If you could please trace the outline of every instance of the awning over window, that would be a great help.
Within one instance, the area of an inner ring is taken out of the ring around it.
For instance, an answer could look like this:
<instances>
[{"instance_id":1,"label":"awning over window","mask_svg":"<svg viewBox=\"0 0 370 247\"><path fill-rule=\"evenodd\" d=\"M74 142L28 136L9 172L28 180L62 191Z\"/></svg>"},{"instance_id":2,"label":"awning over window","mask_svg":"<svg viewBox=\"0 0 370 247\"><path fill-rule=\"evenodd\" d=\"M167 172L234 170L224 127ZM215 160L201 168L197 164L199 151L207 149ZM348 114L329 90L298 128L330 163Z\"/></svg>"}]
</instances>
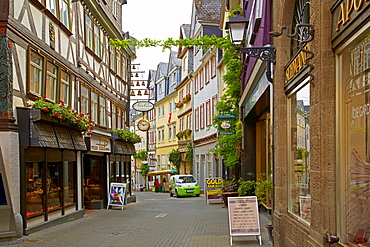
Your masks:
<instances>
[{"instance_id":1,"label":"awning over window","mask_svg":"<svg viewBox=\"0 0 370 247\"><path fill-rule=\"evenodd\" d=\"M58 148L74 150L87 150L86 145L80 132L63 127L49 124L42 122L31 122L30 135L30 146L35 147L41 147Z\"/></svg>"},{"instance_id":2,"label":"awning over window","mask_svg":"<svg viewBox=\"0 0 370 247\"><path fill-rule=\"evenodd\" d=\"M117 154L134 155L136 154L135 148L133 144L129 142L127 142L120 140L114 140L113 149L114 153Z\"/></svg>"}]
</instances>

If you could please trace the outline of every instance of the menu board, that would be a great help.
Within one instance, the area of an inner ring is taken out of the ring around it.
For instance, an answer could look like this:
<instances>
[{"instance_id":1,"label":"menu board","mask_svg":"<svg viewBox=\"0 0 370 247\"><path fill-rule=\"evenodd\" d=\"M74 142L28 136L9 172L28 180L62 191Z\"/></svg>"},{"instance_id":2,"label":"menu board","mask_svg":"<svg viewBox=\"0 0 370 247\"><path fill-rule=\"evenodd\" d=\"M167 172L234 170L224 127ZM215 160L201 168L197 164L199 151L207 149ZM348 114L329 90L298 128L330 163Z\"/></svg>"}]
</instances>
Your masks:
<instances>
[{"instance_id":1,"label":"menu board","mask_svg":"<svg viewBox=\"0 0 370 247\"><path fill-rule=\"evenodd\" d=\"M221 202L222 200L222 191L223 179L221 178L206 178L206 185L207 199L207 203L208 205L210 201L214 201Z\"/></svg>"},{"instance_id":2,"label":"menu board","mask_svg":"<svg viewBox=\"0 0 370 247\"><path fill-rule=\"evenodd\" d=\"M228 197L228 204L229 222L230 236L247 236L254 235L258 236L260 242L260 246L262 244L261 239L258 205L257 196L249 196L247 197ZM231 239L231 246L232 244L232 237Z\"/></svg>"},{"instance_id":3,"label":"menu board","mask_svg":"<svg viewBox=\"0 0 370 247\"><path fill-rule=\"evenodd\" d=\"M123 205L127 203L125 203L126 187L126 184L124 183L111 183L110 188L107 208L109 208L109 206L122 206L122 210L123 209Z\"/></svg>"}]
</instances>

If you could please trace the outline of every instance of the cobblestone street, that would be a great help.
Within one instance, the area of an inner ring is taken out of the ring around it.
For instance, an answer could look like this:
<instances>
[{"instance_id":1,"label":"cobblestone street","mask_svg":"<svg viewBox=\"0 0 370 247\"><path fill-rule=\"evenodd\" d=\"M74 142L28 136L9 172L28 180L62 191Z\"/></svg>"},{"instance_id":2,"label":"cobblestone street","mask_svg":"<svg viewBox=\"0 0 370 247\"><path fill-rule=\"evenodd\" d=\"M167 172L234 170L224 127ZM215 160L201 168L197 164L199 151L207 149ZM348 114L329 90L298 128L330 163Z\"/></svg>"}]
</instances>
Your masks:
<instances>
[{"instance_id":1,"label":"cobblestone street","mask_svg":"<svg viewBox=\"0 0 370 247\"><path fill-rule=\"evenodd\" d=\"M222 208L223 204L213 203L207 205L205 196L180 198L170 197L168 193L136 192L137 202L125 205L124 210L116 209L108 209L88 211L84 218L69 222L36 232L18 239L13 239L6 242L0 242L0 246L131 246L149 246L153 247L160 246L230 246L227 208ZM254 236L246 237L233 237L233 246L259 246L258 242ZM268 237L268 233L265 226L270 223L268 215L260 214L263 246L270 246L271 242Z\"/></svg>"}]
</instances>

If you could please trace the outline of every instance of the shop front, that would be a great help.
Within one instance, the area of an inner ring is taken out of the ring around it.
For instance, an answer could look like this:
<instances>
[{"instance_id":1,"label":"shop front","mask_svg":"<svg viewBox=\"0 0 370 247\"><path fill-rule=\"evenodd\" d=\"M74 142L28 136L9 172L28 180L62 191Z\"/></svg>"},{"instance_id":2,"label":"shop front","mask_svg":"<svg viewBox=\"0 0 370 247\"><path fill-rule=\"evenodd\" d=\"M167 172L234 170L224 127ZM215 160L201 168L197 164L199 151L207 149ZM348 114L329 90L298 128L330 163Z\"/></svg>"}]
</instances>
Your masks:
<instances>
[{"instance_id":1,"label":"shop front","mask_svg":"<svg viewBox=\"0 0 370 247\"><path fill-rule=\"evenodd\" d=\"M244 146L243 163L241 172L243 179L248 180L267 179L271 178L272 170L271 141L271 117L270 110L272 90L272 85L267 79L264 72L256 81L257 81L250 90L251 92L245 100L245 103L243 108L244 136Z\"/></svg>"},{"instance_id":2,"label":"shop front","mask_svg":"<svg viewBox=\"0 0 370 247\"><path fill-rule=\"evenodd\" d=\"M18 120L23 123L19 127L20 144L21 178L21 214L23 218L24 228L25 235L33 231L45 227L49 224L84 216L81 194L80 185L81 182L81 151L86 151L86 146L80 131L53 118L45 115L39 110L32 110L28 108L17 108Z\"/></svg>"},{"instance_id":3,"label":"shop front","mask_svg":"<svg viewBox=\"0 0 370 247\"><path fill-rule=\"evenodd\" d=\"M127 193L128 193L127 197L128 199L133 190L134 183L133 182L131 160L131 156L136 154L135 147L133 143L124 141L118 139L116 133L113 133L113 151L111 156L110 154L110 168L109 172L110 176L110 183L126 183Z\"/></svg>"},{"instance_id":4,"label":"shop front","mask_svg":"<svg viewBox=\"0 0 370 247\"><path fill-rule=\"evenodd\" d=\"M86 139L88 150L83 157L83 193L84 205L86 209L101 209L105 207L107 202L107 193L109 186L109 181L108 177L109 165L108 161L112 150L111 145L111 140L110 136L105 136L95 133L90 137Z\"/></svg>"},{"instance_id":5,"label":"shop front","mask_svg":"<svg viewBox=\"0 0 370 247\"><path fill-rule=\"evenodd\" d=\"M337 220L338 234L340 242L353 246L370 246L370 131L370 38L370 1L339 1L332 9L333 28L332 33L332 43L335 54L336 76L336 95L338 100L336 108L338 123L336 130L337 134L337 181L342 181L336 185L339 198Z\"/></svg>"}]
</instances>

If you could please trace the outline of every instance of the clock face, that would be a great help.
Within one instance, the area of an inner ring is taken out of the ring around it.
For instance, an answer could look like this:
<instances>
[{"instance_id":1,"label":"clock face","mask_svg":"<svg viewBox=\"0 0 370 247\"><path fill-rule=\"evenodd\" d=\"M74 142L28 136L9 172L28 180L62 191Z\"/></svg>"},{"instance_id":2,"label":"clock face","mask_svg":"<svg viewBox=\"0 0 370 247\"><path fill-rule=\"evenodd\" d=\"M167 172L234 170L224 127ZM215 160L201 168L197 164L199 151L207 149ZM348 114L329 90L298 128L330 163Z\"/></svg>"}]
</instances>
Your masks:
<instances>
[{"instance_id":1,"label":"clock face","mask_svg":"<svg viewBox=\"0 0 370 247\"><path fill-rule=\"evenodd\" d=\"M139 130L143 131L147 131L150 127L150 125L149 121L148 121L144 119L140 119L142 120L138 121L138 125L137 125L139 129Z\"/></svg>"}]
</instances>

